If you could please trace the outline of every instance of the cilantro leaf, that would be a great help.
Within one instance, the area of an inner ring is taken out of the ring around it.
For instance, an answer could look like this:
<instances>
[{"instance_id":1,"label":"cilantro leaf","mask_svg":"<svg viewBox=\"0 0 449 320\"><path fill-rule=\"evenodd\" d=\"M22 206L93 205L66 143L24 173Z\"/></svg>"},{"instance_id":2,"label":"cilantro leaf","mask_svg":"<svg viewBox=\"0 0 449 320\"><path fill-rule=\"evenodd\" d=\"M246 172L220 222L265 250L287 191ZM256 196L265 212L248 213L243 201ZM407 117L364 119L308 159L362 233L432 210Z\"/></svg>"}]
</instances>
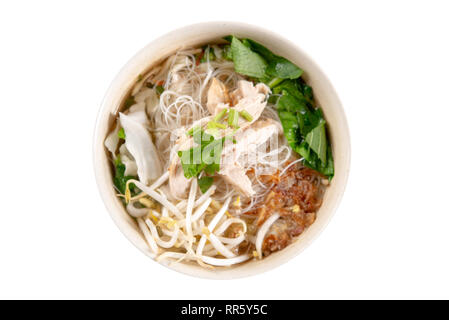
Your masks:
<instances>
[{"instance_id":1,"label":"cilantro leaf","mask_svg":"<svg viewBox=\"0 0 449 320\"><path fill-rule=\"evenodd\" d=\"M187 150L179 151L178 155L181 159L181 163L185 177L188 179L198 176L203 171L210 175L214 174L220 170L220 162L223 145L225 138L217 139L200 129L192 131L194 141L197 145Z\"/></svg>"},{"instance_id":2,"label":"cilantro leaf","mask_svg":"<svg viewBox=\"0 0 449 320\"><path fill-rule=\"evenodd\" d=\"M213 178L211 177L203 177L199 179L198 180L198 184L200 189L202 193L205 193L211 186L213 182Z\"/></svg>"},{"instance_id":3,"label":"cilantro leaf","mask_svg":"<svg viewBox=\"0 0 449 320\"><path fill-rule=\"evenodd\" d=\"M118 136L119 138L124 140L126 139L126 135L123 128L120 128L119 132L118 130Z\"/></svg>"},{"instance_id":4,"label":"cilantro leaf","mask_svg":"<svg viewBox=\"0 0 449 320\"><path fill-rule=\"evenodd\" d=\"M133 176L125 176L126 167L122 162L120 156L118 156L115 161L114 163L115 167L115 173L113 181L115 186L120 193L123 194L125 193L126 185L127 181L131 179L137 179L137 177ZM129 186L131 192L134 192L137 187L132 183Z\"/></svg>"}]
</instances>

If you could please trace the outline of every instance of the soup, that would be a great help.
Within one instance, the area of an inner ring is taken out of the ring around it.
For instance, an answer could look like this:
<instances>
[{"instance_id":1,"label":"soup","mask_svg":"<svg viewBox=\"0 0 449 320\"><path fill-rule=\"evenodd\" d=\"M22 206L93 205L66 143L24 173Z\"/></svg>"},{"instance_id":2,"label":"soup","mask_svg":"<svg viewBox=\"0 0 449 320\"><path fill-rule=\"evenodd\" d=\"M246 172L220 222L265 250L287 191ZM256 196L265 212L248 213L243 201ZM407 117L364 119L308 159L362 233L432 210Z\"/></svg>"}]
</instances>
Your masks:
<instances>
[{"instance_id":1,"label":"soup","mask_svg":"<svg viewBox=\"0 0 449 320\"><path fill-rule=\"evenodd\" d=\"M206 268L224 267L242 263L251 259L261 259L289 245L314 222L325 192L334 174L332 150L327 134L326 121L313 96L312 88L301 78L303 70L286 59L277 55L253 40L229 36L198 48L179 50L138 78L125 101L105 142L113 169L113 185L128 214L135 219L155 259L165 263L194 262Z\"/></svg>"}]
</instances>

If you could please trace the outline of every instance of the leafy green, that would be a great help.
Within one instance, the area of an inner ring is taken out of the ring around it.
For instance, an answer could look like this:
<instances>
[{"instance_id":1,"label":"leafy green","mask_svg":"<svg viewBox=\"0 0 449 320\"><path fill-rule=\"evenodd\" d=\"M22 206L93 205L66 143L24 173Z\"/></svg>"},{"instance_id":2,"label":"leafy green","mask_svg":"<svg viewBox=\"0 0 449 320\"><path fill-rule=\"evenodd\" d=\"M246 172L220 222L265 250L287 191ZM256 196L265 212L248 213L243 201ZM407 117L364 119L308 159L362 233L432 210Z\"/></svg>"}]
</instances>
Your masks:
<instances>
[{"instance_id":1,"label":"leafy green","mask_svg":"<svg viewBox=\"0 0 449 320\"><path fill-rule=\"evenodd\" d=\"M295 79L299 78L303 74L303 70L288 60L282 57L278 56L274 54L268 49L262 45L250 39L244 39L250 46L252 50L258 53L268 62L268 66L266 70L267 75L277 78L286 79Z\"/></svg>"},{"instance_id":2,"label":"leafy green","mask_svg":"<svg viewBox=\"0 0 449 320\"><path fill-rule=\"evenodd\" d=\"M249 48L243 44L240 40L235 37L232 37L231 46L231 50L232 56L234 63L235 71L237 72L251 77L260 78L264 77L267 64L265 61L258 53L254 52Z\"/></svg>"},{"instance_id":3,"label":"leafy green","mask_svg":"<svg viewBox=\"0 0 449 320\"><path fill-rule=\"evenodd\" d=\"M125 193L126 185L127 181L131 179L137 179L137 177L133 176L125 176L125 173L126 167L122 162L120 156L117 156L117 157L114 163L115 167L115 175L113 180L115 186L120 193L123 194ZM135 192L136 187L134 183L130 183L129 188L131 192Z\"/></svg>"},{"instance_id":4,"label":"leafy green","mask_svg":"<svg viewBox=\"0 0 449 320\"><path fill-rule=\"evenodd\" d=\"M266 73L271 76L283 79L298 79L302 74L304 72L295 65L286 59L278 57L270 62L266 70Z\"/></svg>"},{"instance_id":5,"label":"leafy green","mask_svg":"<svg viewBox=\"0 0 449 320\"><path fill-rule=\"evenodd\" d=\"M302 92L302 88L299 83L298 81L292 80L284 80L283 82L273 88L273 93L277 94L281 94L284 91L286 91L291 95L305 103L308 102L308 101Z\"/></svg>"},{"instance_id":6,"label":"leafy green","mask_svg":"<svg viewBox=\"0 0 449 320\"><path fill-rule=\"evenodd\" d=\"M315 152L322 163L326 164L327 148L326 134L325 127L325 121L320 119L320 123L306 135L305 140L312 150Z\"/></svg>"},{"instance_id":7,"label":"leafy green","mask_svg":"<svg viewBox=\"0 0 449 320\"><path fill-rule=\"evenodd\" d=\"M211 186L213 182L213 178L211 177L203 177L199 179L198 180L198 184L200 189L202 193L205 193Z\"/></svg>"},{"instance_id":8,"label":"leafy green","mask_svg":"<svg viewBox=\"0 0 449 320\"><path fill-rule=\"evenodd\" d=\"M331 180L334 174L334 168L332 152L331 148L330 143L328 143L327 148L327 162L325 163L318 158L317 154L313 152L309 152L309 154L307 154L307 157L302 154L301 154L304 158L305 159L304 164L308 167L317 171L328 177L330 181Z\"/></svg>"},{"instance_id":9,"label":"leafy green","mask_svg":"<svg viewBox=\"0 0 449 320\"><path fill-rule=\"evenodd\" d=\"M223 45L222 58L226 60L230 61L234 60L232 58L232 53L231 46L229 45L225 45L224 47Z\"/></svg>"},{"instance_id":10,"label":"leafy green","mask_svg":"<svg viewBox=\"0 0 449 320\"><path fill-rule=\"evenodd\" d=\"M192 133L194 142L198 145L187 150L178 152L178 155L181 159L181 163L185 177L189 179L198 176L203 170L208 174L215 174L220 168L220 159L224 141L225 138L217 139L200 129L201 130L193 130Z\"/></svg>"},{"instance_id":11,"label":"leafy green","mask_svg":"<svg viewBox=\"0 0 449 320\"><path fill-rule=\"evenodd\" d=\"M298 123L296 115L294 113L286 111L280 111L279 113L279 117L281 121L284 130L284 134L290 146L295 150L296 146L300 144L302 139L300 135L299 128L299 123Z\"/></svg>"},{"instance_id":12,"label":"leafy green","mask_svg":"<svg viewBox=\"0 0 449 320\"><path fill-rule=\"evenodd\" d=\"M120 128L119 132L118 130L118 136L119 138L124 140L126 139L126 135L123 128Z\"/></svg>"},{"instance_id":13,"label":"leafy green","mask_svg":"<svg viewBox=\"0 0 449 320\"><path fill-rule=\"evenodd\" d=\"M270 79L267 84L270 88L272 88L278 85L283 81L284 81L284 79L276 77L271 79Z\"/></svg>"},{"instance_id":14,"label":"leafy green","mask_svg":"<svg viewBox=\"0 0 449 320\"><path fill-rule=\"evenodd\" d=\"M157 85L156 87L156 91L158 95L161 95L164 91L165 90L163 86L161 85Z\"/></svg>"},{"instance_id":15,"label":"leafy green","mask_svg":"<svg viewBox=\"0 0 449 320\"><path fill-rule=\"evenodd\" d=\"M214 50L214 49L209 46L205 46L203 49L203 53L201 58L200 61L202 63L207 62L207 60L212 61L216 60L216 56Z\"/></svg>"},{"instance_id":16,"label":"leafy green","mask_svg":"<svg viewBox=\"0 0 449 320\"><path fill-rule=\"evenodd\" d=\"M128 109L130 107L136 103L136 102L133 96L129 96L125 101L124 106L124 110Z\"/></svg>"},{"instance_id":17,"label":"leafy green","mask_svg":"<svg viewBox=\"0 0 449 320\"><path fill-rule=\"evenodd\" d=\"M249 76L254 81L265 82L272 90L272 94L269 98L269 102L277 105L278 114L283 127L285 136L292 149L303 157L305 165L327 176L331 179L334 173L332 150L326 132L326 124L321 109L317 108L311 87L307 85L301 77L303 73L302 69L283 57L276 55L264 46L250 39L237 39L234 35L223 38L231 43L230 48L231 54L224 57L233 60L236 72Z\"/></svg>"},{"instance_id":18,"label":"leafy green","mask_svg":"<svg viewBox=\"0 0 449 320\"><path fill-rule=\"evenodd\" d=\"M316 115L307 105L304 100L299 99L293 95L289 94L287 91L283 91L283 93L278 102L278 113L282 111L287 111L295 115L296 115L297 120L301 134L305 137L318 123L319 119Z\"/></svg>"},{"instance_id":19,"label":"leafy green","mask_svg":"<svg viewBox=\"0 0 449 320\"><path fill-rule=\"evenodd\" d=\"M321 109L311 107L314 105L313 96L310 89L304 93L304 91L308 86L292 80L286 80L273 89L274 93L281 94L277 104L279 117L282 124L287 141L294 151L301 155L305 160L305 165L331 178L334 175L332 152L331 148L326 136L326 125Z\"/></svg>"}]
</instances>

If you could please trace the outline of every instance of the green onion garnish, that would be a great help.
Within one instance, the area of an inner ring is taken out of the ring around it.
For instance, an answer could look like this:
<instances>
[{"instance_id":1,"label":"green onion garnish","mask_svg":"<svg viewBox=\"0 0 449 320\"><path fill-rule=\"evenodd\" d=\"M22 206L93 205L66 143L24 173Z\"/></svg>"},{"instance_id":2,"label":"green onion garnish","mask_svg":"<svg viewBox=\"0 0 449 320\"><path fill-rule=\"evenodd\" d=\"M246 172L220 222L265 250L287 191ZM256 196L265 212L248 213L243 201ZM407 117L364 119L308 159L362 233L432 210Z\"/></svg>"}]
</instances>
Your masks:
<instances>
[{"instance_id":1,"label":"green onion garnish","mask_svg":"<svg viewBox=\"0 0 449 320\"><path fill-rule=\"evenodd\" d=\"M241 116L246 120L250 122L254 119L253 118L246 110L243 110L239 112L240 116Z\"/></svg>"},{"instance_id":2,"label":"green onion garnish","mask_svg":"<svg viewBox=\"0 0 449 320\"><path fill-rule=\"evenodd\" d=\"M201 129L200 126L196 126L192 127L189 131L188 129L187 134L189 136L193 136L195 132L196 132Z\"/></svg>"},{"instance_id":3,"label":"green onion garnish","mask_svg":"<svg viewBox=\"0 0 449 320\"><path fill-rule=\"evenodd\" d=\"M118 136L119 138L124 140L126 139L126 135L123 128L120 128L119 132L118 130Z\"/></svg>"},{"instance_id":4,"label":"green onion garnish","mask_svg":"<svg viewBox=\"0 0 449 320\"><path fill-rule=\"evenodd\" d=\"M227 113L227 109L225 109L221 110L214 118L214 121L217 122L221 120L225 115Z\"/></svg>"},{"instance_id":5,"label":"green onion garnish","mask_svg":"<svg viewBox=\"0 0 449 320\"><path fill-rule=\"evenodd\" d=\"M275 87L276 86L281 83L284 79L276 77L272 79L268 82L268 86L271 88Z\"/></svg>"},{"instance_id":6,"label":"green onion garnish","mask_svg":"<svg viewBox=\"0 0 449 320\"><path fill-rule=\"evenodd\" d=\"M222 129L226 129L226 125L213 121L211 121L207 124L207 128L210 129L218 128Z\"/></svg>"},{"instance_id":7,"label":"green onion garnish","mask_svg":"<svg viewBox=\"0 0 449 320\"><path fill-rule=\"evenodd\" d=\"M239 127L238 126L239 114L236 110L231 108L229 111L228 122L229 126L233 128Z\"/></svg>"}]
</instances>

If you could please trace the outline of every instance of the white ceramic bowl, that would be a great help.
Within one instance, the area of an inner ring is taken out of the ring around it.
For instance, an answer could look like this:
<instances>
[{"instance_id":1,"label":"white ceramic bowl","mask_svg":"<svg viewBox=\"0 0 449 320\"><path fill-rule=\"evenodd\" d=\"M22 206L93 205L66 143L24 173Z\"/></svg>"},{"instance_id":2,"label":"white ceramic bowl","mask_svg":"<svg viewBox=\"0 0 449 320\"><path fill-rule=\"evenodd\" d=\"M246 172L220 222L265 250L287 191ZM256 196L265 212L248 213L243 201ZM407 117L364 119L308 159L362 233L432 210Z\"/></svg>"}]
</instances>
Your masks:
<instances>
[{"instance_id":1,"label":"white ceramic bowl","mask_svg":"<svg viewBox=\"0 0 449 320\"><path fill-rule=\"evenodd\" d=\"M304 78L313 88L316 100L323 110L327 122L334 155L335 167L335 176L325 194L322 206L317 213L317 219L294 243L284 249L261 260L256 260L227 268L205 269L195 264L183 263L173 264L171 268L182 273L203 278L224 279L238 278L256 274L272 269L286 262L297 255L309 245L328 223L337 207L344 192L348 177L350 162L350 141L348 127L344 112L338 97L329 80L313 60L294 44L278 35L256 26L232 22L208 22L188 26L171 32L151 42L131 59L123 68L113 81L105 97L98 115L95 131L93 148L94 156L94 166L98 187L102 198L113 220L125 236L138 248L145 254L150 255L148 247L134 220L129 217L115 194L112 181L112 172L108 160L108 156L103 144L112 123L122 102L139 75L181 47L198 46L231 34L241 37L251 38L263 44L275 53L288 59L302 68L305 72Z\"/></svg>"}]
</instances>

